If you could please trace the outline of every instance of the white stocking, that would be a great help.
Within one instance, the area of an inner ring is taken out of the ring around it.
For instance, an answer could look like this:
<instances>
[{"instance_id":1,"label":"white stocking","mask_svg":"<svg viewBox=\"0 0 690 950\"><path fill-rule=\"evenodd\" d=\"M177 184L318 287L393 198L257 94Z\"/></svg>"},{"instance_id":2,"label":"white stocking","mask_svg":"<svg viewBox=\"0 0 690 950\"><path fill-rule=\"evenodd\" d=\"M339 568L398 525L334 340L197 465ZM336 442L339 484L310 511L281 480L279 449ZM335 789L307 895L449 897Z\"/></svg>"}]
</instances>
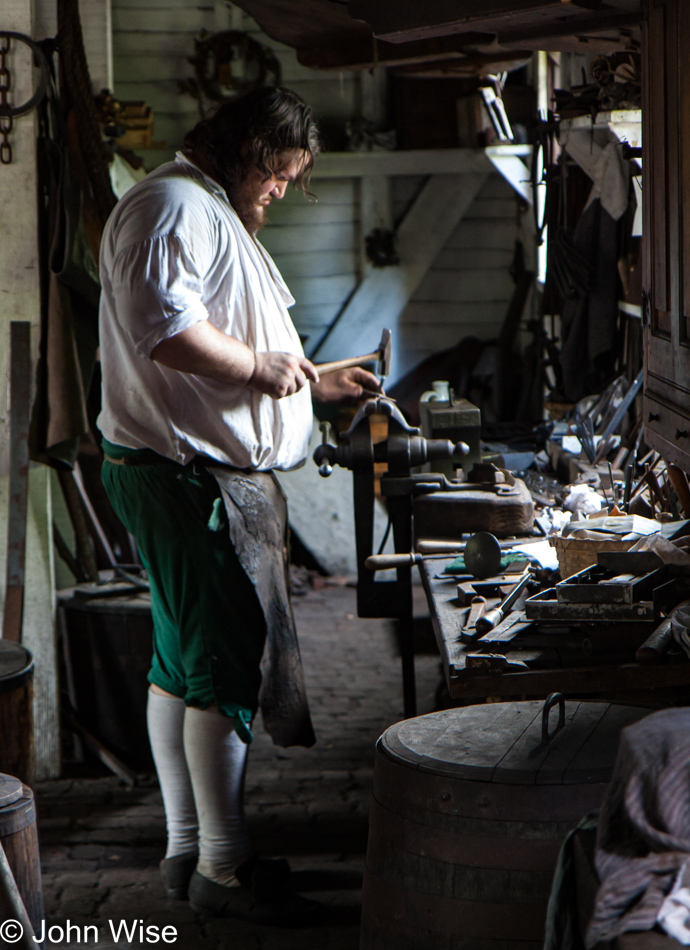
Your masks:
<instances>
[{"instance_id":1,"label":"white stocking","mask_svg":"<svg viewBox=\"0 0 690 950\"><path fill-rule=\"evenodd\" d=\"M164 804L167 830L167 841L166 858L189 853L196 853L198 845L198 832L196 812L191 782L183 745L183 729L185 714L185 704L181 698L163 695L148 690L147 721L149 737Z\"/></svg>"},{"instance_id":2,"label":"white stocking","mask_svg":"<svg viewBox=\"0 0 690 950\"><path fill-rule=\"evenodd\" d=\"M251 849L245 823L243 807L244 779L248 747L238 737L234 730L232 718L223 715L214 708L203 710L188 706L184 719L184 747L191 777L199 824L199 859L197 870L206 877L220 884L232 887L238 883L234 873L236 868L251 856Z\"/></svg>"}]
</instances>

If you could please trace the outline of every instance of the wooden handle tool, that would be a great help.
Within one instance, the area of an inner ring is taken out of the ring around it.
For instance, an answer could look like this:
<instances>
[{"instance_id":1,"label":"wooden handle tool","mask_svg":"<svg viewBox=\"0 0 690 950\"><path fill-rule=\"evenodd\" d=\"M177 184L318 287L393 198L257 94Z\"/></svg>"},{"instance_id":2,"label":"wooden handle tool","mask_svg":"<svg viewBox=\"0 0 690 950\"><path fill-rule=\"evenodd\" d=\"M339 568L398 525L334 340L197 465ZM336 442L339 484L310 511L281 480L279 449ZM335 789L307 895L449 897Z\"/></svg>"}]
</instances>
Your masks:
<instances>
[{"instance_id":1,"label":"wooden handle tool","mask_svg":"<svg viewBox=\"0 0 690 950\"><path fill-rule=\"evenodd\" d=\"M378 361L377 373L381 378L385 377L389 374L392 354L392 334L390 329L384 329L380 343L376 351L362 355L315 365L319 375L323 375L344 369L359 366L366 362Z\"/></svg>"},{"instance_id":2,"label":"wooden handle tool","mask_svg":"<svg viewBox=\"0 0 690 950\"><path fill-rule=\"evenodd\" d=\"M636 649L636 658L639 663L648 665L660 662L663 656L673 643L672 623L675 612L690 606L690 600L686 600L677 605L653 632L648 639Z\"/></svg>"},{"instance_id":3,"label":"wooden handle tool","mask_svg":"<svg viewBox=\"0 0 690 950\"><path fill-rule=\"evenodd\" d=\"M372 572L389 569L414 565L422 563L422 555L410 552L412 553L388 554L379 554L369 556L365 561L365 567Z\"/></svg>"},{"instance_id":4,"label":"wooden handle tool","mask_svg":"<svg viewBox=\"0 0 690 950\"><path fill-rule=\"evenodd\" d=\"M531 576L528 570L522 579L515 586L511 592L504 600L500 606L487 611L477 622L476 626L480 634L485 634L500 624L512 606L518 599L528 582Z\"/></svg>"},{"instance_id":5,"label":"wooden handle tool","mask_svg":"<svg viewBox=\"0 0 690 950\"><path fill-rule=\"evenodd\" d=\"M487 600L482 596L475 596L472 601L466 623L461 633L461 639L465 641L473 641L479 637L480 633L477 629L477 622L484 616L487 606Z\"/></svg>"}]
</instances>

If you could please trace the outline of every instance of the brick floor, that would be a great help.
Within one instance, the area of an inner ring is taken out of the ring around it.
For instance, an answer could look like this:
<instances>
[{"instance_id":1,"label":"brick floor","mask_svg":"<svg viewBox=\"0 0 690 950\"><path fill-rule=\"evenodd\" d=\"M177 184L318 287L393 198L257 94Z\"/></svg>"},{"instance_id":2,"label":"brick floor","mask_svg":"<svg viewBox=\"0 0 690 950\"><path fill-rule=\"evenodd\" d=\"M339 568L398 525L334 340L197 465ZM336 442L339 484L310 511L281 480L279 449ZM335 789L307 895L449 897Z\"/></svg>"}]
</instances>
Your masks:
<instances>
[{"instance_id":1,"label":"brick floor","mask_svg":"<svg viewBox=\"0 0 690 950\"><path fill-rule=\"evenodd\" d=\"M392 625L387 621L357 619L353 588L327 587L294 600L306 676L318 742L312 750L275 748L259 727L250 753L246 800L249 827L256 849L265 854L289 857L303 892L328 904L328 923L308 931L264 927L235 920L199 918L185 902L172 902L162 896L157 867L165 843L163 807L155 778L149 777L133 790L120 785L115 777L67 778L42 784L36 788L47 926L97 926L98 942L74 931L60 946L152 946L135 936L131 942L122 934L116 943L108 923L141 921L146 926L175 926L178 935L174 947L216 950L358 950L360 889L365 853L375 740L387 726L403 718L400 668ZM432 710L440 674L438 655L427 654L416 657L419 714Z\"/></svg>"}]
</instances>

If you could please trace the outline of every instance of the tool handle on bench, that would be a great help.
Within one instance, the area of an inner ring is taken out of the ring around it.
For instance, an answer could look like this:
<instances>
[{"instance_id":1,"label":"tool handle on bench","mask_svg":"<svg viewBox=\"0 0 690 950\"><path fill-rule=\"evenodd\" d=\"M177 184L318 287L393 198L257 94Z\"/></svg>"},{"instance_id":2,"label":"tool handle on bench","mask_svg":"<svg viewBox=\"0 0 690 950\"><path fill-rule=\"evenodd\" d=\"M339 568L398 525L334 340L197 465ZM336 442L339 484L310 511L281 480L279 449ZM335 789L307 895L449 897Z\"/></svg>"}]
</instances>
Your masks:
<instances>
[{"instance_id":1,"label":"tool handle on bench","mask_svg":"<svg viewBox=\"0 0 690 950\"><path fill-rule=\"evenodd\" d=\"M384 554L372 555L367 558L365 562L366 568L373 572L388 569L409 566L422 562L421 555L413 553L406 553L392 554Z\"/></svg>"},{"instance_id":2,"label":"tool handle on bench","mask_svg":"<svg viewBox=\"0 0 690 950\"><path fill-rule=\"evenodd\" d=\"M661 662L664 655L673 643L672 621L676 611L690 606L690 600L686 600L677 605L659 625L644 643L639 646L636 651L636 660L642 664L651 664Z\"/></svg>"}]
</instances>

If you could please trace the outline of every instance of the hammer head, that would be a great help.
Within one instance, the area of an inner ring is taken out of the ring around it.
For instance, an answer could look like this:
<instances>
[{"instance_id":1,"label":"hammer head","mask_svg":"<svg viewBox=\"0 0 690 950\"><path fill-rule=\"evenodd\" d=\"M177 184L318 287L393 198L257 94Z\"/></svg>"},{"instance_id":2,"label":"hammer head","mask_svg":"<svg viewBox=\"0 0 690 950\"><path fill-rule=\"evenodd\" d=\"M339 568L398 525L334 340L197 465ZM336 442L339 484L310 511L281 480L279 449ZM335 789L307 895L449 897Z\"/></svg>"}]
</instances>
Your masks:
<instances>
[{"instance_id":1,"label":"hammer head","mask_svg":"<svg viewBox=\"0 0 690 950\"><path fill-rule=\"evenodd\" d=\"M384 328L378 350L378 373L381 378L386 377L390 371L392 352L392 331Z\"/></svg>"}]
</instances>

